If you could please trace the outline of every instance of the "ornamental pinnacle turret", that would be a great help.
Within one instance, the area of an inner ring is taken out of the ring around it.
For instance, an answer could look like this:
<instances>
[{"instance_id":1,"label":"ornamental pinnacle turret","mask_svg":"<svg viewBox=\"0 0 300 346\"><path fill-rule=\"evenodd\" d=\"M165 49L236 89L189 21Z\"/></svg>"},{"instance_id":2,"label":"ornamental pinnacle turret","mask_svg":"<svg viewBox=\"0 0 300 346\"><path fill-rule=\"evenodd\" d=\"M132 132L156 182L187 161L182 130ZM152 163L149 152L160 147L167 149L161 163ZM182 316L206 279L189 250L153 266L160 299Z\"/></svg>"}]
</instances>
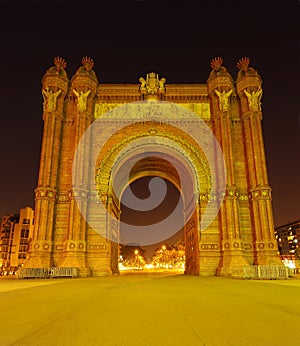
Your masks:
<instances>
[{"instance_id":1,"label":"ornamental pinnacle turret","mask_svg":"<svg viewBox=\"0 0 300 346\"><path fill-rule=\"evenodd\" d=\"M221 56L211 60L211 70L206 82L197 84L169 84L155 72L145 73L144 77L137 76L135 84L104 84L98 81L94 68L94 61L88 57L84 57L80 66L69 81L66 71L66 63L63 58L55 57L53 66L47 70L42 80L42 93L44 100L42 112L44 125L38 183L36 188L35 227L29 255L24 267L31 268L77 268L81 277L118 274L119 244L122 240L122 216L121 203L122 193L131 182L142 177L155 176L169 180L180 192L183 197L182 212L186 253L185 273L193 275L218 275L242 277L244 269L254 265L279 265L280 261L277 255L277 244L274 237L271 190L268 181L261 123L262 115L262 81L257 71L250 64L249 58L241 58L237 65L238 70L237 79L233 78L224 65ZM213 201L220 202L220 209L206 229L201 228L206 211ZM211 148L206 140L198 141L192 136L193 130L205 138L205 127L219 145ZM211 193L220 184L224 167L225 191ZM174 168L176 164L182 169L184 180L180 181L180 175ZM207 154L216 155L218 146L223 156L215 156L210 162ZM143 158L148 153L150 158Z\"/></svg>"}]
</instances>

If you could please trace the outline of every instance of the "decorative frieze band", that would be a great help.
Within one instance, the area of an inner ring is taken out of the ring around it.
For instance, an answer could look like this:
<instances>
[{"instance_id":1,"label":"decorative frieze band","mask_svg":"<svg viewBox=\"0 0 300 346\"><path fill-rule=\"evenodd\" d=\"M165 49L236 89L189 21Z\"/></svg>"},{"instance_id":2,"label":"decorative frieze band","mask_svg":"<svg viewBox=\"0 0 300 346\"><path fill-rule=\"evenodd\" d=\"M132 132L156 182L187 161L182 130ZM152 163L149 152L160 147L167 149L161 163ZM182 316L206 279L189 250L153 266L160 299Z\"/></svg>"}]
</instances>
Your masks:
<instances>
[{"instance_id":1,"label":"decorative frieze band","mask_svg":"<svg viewBox=\"0 0 300 346\"><path fill-rule=\"evenodd\" d=\"M240 201L247 201L249 200L249 196L247 192L243 191L240 190L235 187L229 187L226 189L225 200L226 198L231 199L237 199Z\"/></svg>"},{"instance_id":2,"label":"decorative frieze band","mask_svg":"<svg viewBox=\"0 0 300 346\"><path fill-rule=\"evenodd\" d=\"M258 186L254 188L253 188L250 193L251 198L255 200L256 199L270 199L272 196L271 188L268 186Z\"/></svg>"},{"instance_id":3,"label":"decorative frieze band","mask_svg":"<svg viewBox=\"0 0 300 346\"><path fill-rule=\"evenodd\" d=\"M261 250L275 250L277 248L277 244L276 242L268 241L266 242L256 242L255 244L256 250L260 251Z\"/></svg>"},{"instance_id":4,"label":"decorative frieze band","mask_svg":"<svg viewBox=\"0 0 300 346\"><path fill-rule=\"evenodd\" d=\"M222 77L218 77L209 82L208 87L208 91L209 93L213 92L216 88L221 87L225 87L232 86L232 81L230 77L225 77L226 76Z\"/></svg>"},{"instance_id":5,"label":"decorative frieze band","mask_svg":"<svg viewBox=\"0 0 300 346\"><path fill-rule=\"evenodd\" d=\"M200 245L200 249L202 250L209 251L217 250L219 249L219 245L216 243L203 243Z\"/></svg>"},{"instance_id":6,"label":"decorative frieze band","mask_svg":"<svg viewBox=\"0 0 300 346\"><path fill-rule=\"evenodd\" d=\"M35 252L38 251L51 252L52 250L52 245L53 245L51 241L33 241L31 245L31 251Z\"/></svg>"},{"instance_id":7,"label":"decorative frieze band","mask_svg":"<svg viewBox=\"0 0 300 346\"><path fill-rule=\"evenodd\" d=\"M241 92L248 87L256 87L261 85L261 78L258 76L251 76L253 77L248 76L242 80L238 81L237 84L237 92L239 93Z\"/></svg>"},{"instance_id":8,"label":"decorative frieze band","mask_svg":"<svg viewBox=\"0 0 300 346\"><path fill-rule=\"evenodd\" d=\"M56 199L57 194L56 190L48 188L37 188L35 191L35 195L36 199Z\"/></svg>"},{"instance_id":9,"label":"decorative frieze band","mask_svg":"<svg viewBox=\"0 0 300 346\"><path fill-rule=\"evenodd\" d=\"M68 88L68 81L58 76L52 77L54 76L49 76L45 75L45 76L43 79L43 84L48 86L49 87L58 87L58 88L66 91Z\"/></svg>"}]
</instances>

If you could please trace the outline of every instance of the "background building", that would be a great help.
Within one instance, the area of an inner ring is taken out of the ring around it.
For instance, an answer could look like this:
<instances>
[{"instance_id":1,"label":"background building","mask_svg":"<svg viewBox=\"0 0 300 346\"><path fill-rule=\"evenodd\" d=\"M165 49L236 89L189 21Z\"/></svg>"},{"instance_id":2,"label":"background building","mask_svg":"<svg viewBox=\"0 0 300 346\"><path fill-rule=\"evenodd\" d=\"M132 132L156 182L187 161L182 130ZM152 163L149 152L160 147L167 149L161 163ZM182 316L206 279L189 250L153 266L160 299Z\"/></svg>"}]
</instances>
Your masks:
<instances>
[{"instance_id":1,"label":"background building","mask_svg":"<svg viewBox=\"0 0 300 346\"><path fill-rule=\"evenodd\" d=\"M300 220L298 220L291 223L284 225L275 228L275 236L277 240L279 252L282 257L293 256L295 256L296 259L300 259L300 250L299 246L300 232Z\"/></svg>"},{"instance_id":2,"label":"background building","mask_svg":"<svg viewBox=\"0 0 300 346\"><path fill-rule=\"evenodd\" d=\"M19 214L15 214L7 215L2 217L1 227L0 256L0 265L2 273L6 273L15 272L19 266L23 266L24 262L25 262L29 247L29 242L33 235L34 217L34 213L33 209L29 207L21 208Z\"/></svg>"}]
</instances>

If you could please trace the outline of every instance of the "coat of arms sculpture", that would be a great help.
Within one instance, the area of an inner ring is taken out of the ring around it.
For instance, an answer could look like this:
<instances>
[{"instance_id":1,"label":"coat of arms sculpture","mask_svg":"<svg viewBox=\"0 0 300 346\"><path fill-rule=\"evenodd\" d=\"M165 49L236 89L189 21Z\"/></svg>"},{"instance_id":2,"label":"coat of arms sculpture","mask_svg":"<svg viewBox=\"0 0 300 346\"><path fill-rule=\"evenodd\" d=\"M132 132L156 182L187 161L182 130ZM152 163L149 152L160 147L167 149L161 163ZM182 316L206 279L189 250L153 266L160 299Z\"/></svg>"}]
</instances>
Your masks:
<instances>
[{"instance_id":1,"label":"coat of arms sculpture","mask_svg":"<svg viewBox=\"0 0 300 346\"><path fill-rule=\"evenodd\" d=\"M163 94L165 91L165 85L166 79L164 78L159 79L159 75L153 72L146 74L146 80L142 77L139 78L140 84L141 82L140 89L141 93L145 95L152 95Z\"/></svg>"}]
</instances>

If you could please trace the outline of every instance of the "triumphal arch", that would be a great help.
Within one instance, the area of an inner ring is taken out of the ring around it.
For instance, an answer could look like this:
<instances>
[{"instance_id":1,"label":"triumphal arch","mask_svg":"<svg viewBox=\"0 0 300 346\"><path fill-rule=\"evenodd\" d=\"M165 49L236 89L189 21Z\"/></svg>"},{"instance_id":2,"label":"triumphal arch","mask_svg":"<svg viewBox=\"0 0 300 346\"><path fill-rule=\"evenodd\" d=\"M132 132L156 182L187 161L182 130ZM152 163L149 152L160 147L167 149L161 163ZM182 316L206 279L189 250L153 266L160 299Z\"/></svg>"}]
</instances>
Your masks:
<instances>
[{"instance_id":1,"label":"triumphal arch","mask_svg":"<svg viewBox=\"0 0 300 346\"><path fill-rule=\"evenodd\" d=\"M110 275L118 272L119 245L122 241L120 232L121 218L120 202L125 189L129 184L137 179L148 176L166 178L179 190L182 200L183 223L186 252L186 273L194 275L213 275L242 276L244 266L280 264L277 254L277 245L274 235L271 190L268 180L261 123L262 117L262 80L257 71L249 65L249 58L241 58L237 64L237 77L233 78L224 66L221 57L213 59L206 84L170 84L156 73L150 72L137 79L137 84L103 84L99 82L93 69L94 63L92 59L85 57L71 80L65 71L66 63L63 58L54 58L54 65L47 70L42 80L42 93L44 98L43 113L44 126L38 183L35 193L35 230L25 268L77 267L81 276L91 276ZM163 223L161 228L129 231L127 240L141 245L154 243L167 228Z\"/></svg>"}]
</instances>

